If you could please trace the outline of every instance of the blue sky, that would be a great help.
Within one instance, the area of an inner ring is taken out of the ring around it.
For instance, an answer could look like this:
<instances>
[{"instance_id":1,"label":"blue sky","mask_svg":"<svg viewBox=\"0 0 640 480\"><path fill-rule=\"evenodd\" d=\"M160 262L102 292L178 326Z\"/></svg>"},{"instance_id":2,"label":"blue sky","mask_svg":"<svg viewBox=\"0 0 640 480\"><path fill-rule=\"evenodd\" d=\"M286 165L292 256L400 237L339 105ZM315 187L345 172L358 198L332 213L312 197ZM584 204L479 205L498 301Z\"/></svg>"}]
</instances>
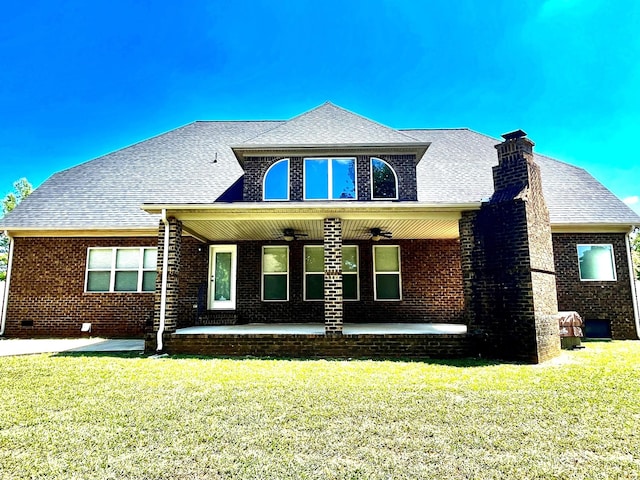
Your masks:
<instances>
[{"instance_id":1,"label":"blue sky","mask_svg":"<svg viewBox=\"0 0 640 480\"><path fill-rule=\"evenodd\" d=\"M584 167L640 213L640 155L637 143L640 119L640 4L637 0L449 1L356 0L294 1L75 1L4 2L0 33L0 196L11 190L13 181L26 176L36 187L55 172L195 120L287 119L328 101L394 128L466 127L494 136L521 128L536 142L536 151Z\"/></svg>"}]
</instances>

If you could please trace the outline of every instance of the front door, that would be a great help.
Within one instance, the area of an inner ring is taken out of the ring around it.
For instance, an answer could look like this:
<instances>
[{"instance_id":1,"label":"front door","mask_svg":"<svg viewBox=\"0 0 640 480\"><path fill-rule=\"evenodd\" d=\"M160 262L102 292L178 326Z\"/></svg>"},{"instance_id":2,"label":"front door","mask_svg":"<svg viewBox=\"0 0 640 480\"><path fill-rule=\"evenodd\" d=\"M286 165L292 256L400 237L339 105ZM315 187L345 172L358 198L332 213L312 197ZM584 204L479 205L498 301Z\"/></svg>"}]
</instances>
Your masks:
<instances>
[{"instance_id":1,"label":"front door","mask_svg":"<svg viewBox=\"0 0 640 480\"><path fill-rule=\"evenodd\" d=\"M209 288L209 309L213 310L224 309L236 309L236 245L210 245Z\"/></svg>"}]
</instances>

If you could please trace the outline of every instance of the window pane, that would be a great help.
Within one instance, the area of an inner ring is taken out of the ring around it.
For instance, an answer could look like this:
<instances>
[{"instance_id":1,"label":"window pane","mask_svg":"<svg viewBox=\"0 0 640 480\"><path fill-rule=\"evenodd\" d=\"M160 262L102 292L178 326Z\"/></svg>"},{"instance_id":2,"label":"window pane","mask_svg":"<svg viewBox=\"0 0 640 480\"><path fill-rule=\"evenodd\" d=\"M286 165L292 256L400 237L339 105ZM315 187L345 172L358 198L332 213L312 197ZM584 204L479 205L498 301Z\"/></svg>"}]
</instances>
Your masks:
<instances>
[{"instance_id":1,"label":"window pane","mask_svg":"<svg viewBox=\"0 0 640 480\"><path fill-rule=\"evenodd\" d=\"M615 280L615 270L613 258L613 250L611 245L579 245L578 250L580 277L583 280L592 280L611 281Z\"/></svg>"},{"instance_id":2,"label":"window pane","mask_svg":"<svg viewBox=\"0 0 640 480\"><path fill-rule=\"evenodd\" d=\"M215 286L214 299L217 301L227 301L231 299L230 293L231 289L231 260L232 254L229 252L217 252L215 258Z\"/></svg>"},{"instance_id":3,"label":"window pane","mask_svg":"<svg viewBox=\"0 0 640 480\"><path fill-rule=\"evenodd\" d=\"M157 266L157 249L154 248L144 249L144 254L143 267L146 269L155 269Z\"/></svg>"},{"instance_id":4,"label":"window pane","mask_svg":"<svg viewBox=\"0 0 640 480\"><path fill-rule=\"evenodd\" d=\"M110 283L110 271L92 271L88 273L87 291L92 292L105 292L109 291Z\"/></svg>"},{"instance_id":5,"label":"window pane","mask_svg":"<svg viewBox=\"0 0 640 480\"><path fill-rule=\"evenodd\" d=\"M400 295L399 274L376 274L376 287L377 299L400 299Z\"/></svg>"},{"instance_id":6,"label":"window pane","mask_svg":"<svg viewBox=\"0 0 640 480\"><path fill-rule=\"evenodd\" d=\"M305 199L328 199L328 159L305 159L305 169L304 173L305 177Z\"/></svg>"},{"instance_id":7,"label":"window pane","mask_svg":"<svg viewBox=\"0 0 640 480\"><path fill-rule=\"evenodd\" d=\"M89 249L89 269L111 268L112 254L112 249Z\"/></svg>"},{"instance_id":8,"label":"window pane","mask_svg":"<svg viewBox=\"0 0 640 480\"><path fill-rule=\"evenodd\" d=\"M373 185L372 198L396 198L396 179L393 170L384 162L378 159L372 159L371 162Z\"/></svg>"},{"instance_id":9,"label":"window pane","mask_svg":"<svg viewBox=\"0 0 640 480\"><path fill-rule=\"evenodd\" d=\"M265 188L264 197L265 200L287 200L288 196L288 185L289 181L288 168L288 160L281 160L273 165L268 171L266 175L264 187Z\"/></svg>"},{"instance_id":10,"label":"window pane","mask_svg":"<svg viewBox=\"0 0 640 480\"><path fill-rule=\"evenodd\" d=\"M114 290L117 291L137 291L137 287L138 275L137 271L119 271L121 272L116 272Z\"/></svg>"},{"instance_id":11,"label":"window pane","mask_svg":"<svg viewBox=\"0 0 640 480\"><path fill-rule=\"evenodd\" d=\"M374 247L375 263L375 268L377 272L399 272L399 262L398 247L394 246L384 247L378 246Z\"/></svg>"},{"instance_id":12,"label":"window pane","mask_svg":"<svg viewBox=\"0 0 640 480\"><path fill-rule=\"evenodd\" d=\"M148 292L149 291L155 291L156 277L156 271L144 271L143 274L143 278L142 291Z\"/></svg>"},{"instance_id":13,"label":"window pane","mask_svg":"<svg viewBox=\"0 0 640 480\"><path fill-rule=\"evenodd\" d=\"M332 162L332 199L353 199L356 197L355 186L355 159L334 159Z\"/></svg>"},{"instance_id":14,"label":"window pane","mask_svg":"<svg viewBox=\"0 0 640 480\"><path fill-rule=\"evenodd\" d=\"M324 246L305 246L305 272L324 272Z\"/></svg>"},{"instance_id":15,"label":"window pane","mask_svg":"<svg viewBox=\"0 0 640 480\"><path fill-rule=\"evenodd\" d=\"M324 274L310 274L305 276L306 280L306 300L320 300L324 298Z\"/></svg>"},{"instance_id":16,"label":"window pane","mask_svg":"<svg viewBox=\"0 0 640 480\"><path fill-rule=\"evenodd\" d=\"M287 300L287 275L263 275L264 285L264 300Z\"/></svg>"},{"instance_id":17,"label":"window pane","mask_svg":"<svg viewBox=\"0 0 640 480\"><path fill-rule=\"evenodd\" d=\"M116 256L116 268L132 268L136 269L139 267L139 263L140 249L117 249Z\"/></svg>"},{"instance_id":18,"label":"window pane","mask_svg":"<svg viewBox=\"0 0 640 480\"><path fill-rule=\"evenodd\" d=\"M357 279L357 275L353 274L343 274L343 298L349 300L355 300L358 298Z\"/></svg>"},{"instance_id":19,"label":"window pane","mask_svg":"<svg viewBox=\"0 0 640 480\"><path fill-rule=\"evenodd\" d=\"M288 251L287 247L265 247L263 257L263 271L267 273L280 272L288 272L288 262L287 255Z\"/></svg>"},{"instance_id":20,"label":"window pane","mask_svg":"<svg viewBox=\"0 0 640 480\"><path fill-rule=\"evenodd\" d=\"M342 249L342 264L343 272L357 272L358 258L357 251L358 253L357 247L353 246L343 246Z\"/></svg>"}]
</instances>

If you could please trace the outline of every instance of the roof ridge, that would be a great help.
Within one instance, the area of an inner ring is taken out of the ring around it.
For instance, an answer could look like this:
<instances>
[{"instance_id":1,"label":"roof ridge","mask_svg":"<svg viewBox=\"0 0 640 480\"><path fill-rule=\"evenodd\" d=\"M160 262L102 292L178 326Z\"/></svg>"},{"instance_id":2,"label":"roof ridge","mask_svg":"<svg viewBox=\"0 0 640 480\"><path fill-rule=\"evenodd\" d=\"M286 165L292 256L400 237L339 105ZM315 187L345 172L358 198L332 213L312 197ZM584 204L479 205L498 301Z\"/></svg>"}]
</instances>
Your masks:
<instances>
[{"instance_id":1,"label":"roof ridge","mask_svg":"<svg viewBox=\"0 0 640 480\"><path fill-rule=\"evenodd\" d=\"M401 131L424 131L443 130L447 131L452 130L465 130L472 131L470 128L466 127L449 127L441 128L431 127L427 127L425 128L400 128L396 130Z\"/></svg>"},{"instance_id":2,"label":"roof ridge","mask_svg":"<svg viewBox=\"0 0 640 480\"><path fill-rule=\"evenodd\" d=\"M286 120L260 120L252 119L250 120L196 120L190 123L257 123L261 122L262 123L267 122L272 123L276 122L281 123L286 122Z\"/></svg>"}]
</instances>

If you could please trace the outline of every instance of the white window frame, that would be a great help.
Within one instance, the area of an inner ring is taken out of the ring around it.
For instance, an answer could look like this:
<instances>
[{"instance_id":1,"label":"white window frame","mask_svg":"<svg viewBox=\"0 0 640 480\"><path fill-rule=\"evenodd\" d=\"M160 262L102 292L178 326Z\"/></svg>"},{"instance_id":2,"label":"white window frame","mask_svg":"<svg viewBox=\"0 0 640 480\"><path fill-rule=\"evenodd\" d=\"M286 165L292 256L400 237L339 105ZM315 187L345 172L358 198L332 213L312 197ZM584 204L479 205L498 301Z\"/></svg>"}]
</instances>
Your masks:
<instances>
[{"instance_id":1,"label":"white window frame","mask_svg":"<svg viewBox=\"0 0 640 480\"><path fill-rule=\"evenodd\" d=\"M324 301L324 298L316 299L308 299L307 296L306 279L307 275L324 275L324 270L321 272L306 272L306 248L316 248L324 250L324 245L304 245L303 250L303 301L314 302L320 302ZM356 257L357 263L355 272L346 272L342 271L343 279L344 282L344 275L356 275L356 282L357 296L353 299L348 299L344 298L344 289L343 292L343 301L351 302L360 301L360 289L359 266L360 264L359 249L357 245L343 245L342 248L349 247L354 247L356 250Z\"/></svg>"},{"instance_id":2,"label":"white window frame","mask_svg":"<svg viewBox=\"0 0 640 480\"><path fill-rule=\"evenodd\" d=\"M578 269L579 278L581 282L617 282L617 270L615 260L614 248L612 244L608 243L589 243L587 244L577 244L576 249ZM610 251L611 263L613 270L613 279L583 279L580 264L580 255L579 251L580 247L610 247Z\"/></svg>"},{"instance_id":3,"label":"white window frame","mask_svg":"<svg viewBox=\"0 0 640 480\"><path fill-rule=\"evenodd\" d=\"M261 301L266 302L288 302L290 297L290 250L288 245L263 245L261 253ZM286 272L264 272L264 258L265 250L269 248L285 248L287 253L287 268ZM286 275L286 299L265 299L265 294L264 289L265 285L264 278L267 275Z\"/></svg>"},{"instance_id":4,"label":"white window frame","mask_svg":"<svg viewBox=\"0 0 640 480\"><path fill-rule=\"evenodd\" d=\"M324 275L324 269L320 272L307 272L306 267L306 252L307 248L313 248L325 250L323 245L304 245L303 250L303 301L314 302L320 302L324 301L324 298L316 299L308 299L307 296L306 280L308 275ZM324 258L324 252L323 255Z\"/></svg>"},{"instance_id":5,"label":"white window frame","mask_svg":"<svg viewBox=\"0 0 640 480\"><path fill-rule=\"evenodd\" d=\"M144 266L144 252L147 250L155 250L157 255L157 247L88 247L87 252L85 275L85 281L84 292L91 294L114 293L154 293L156 290L142 290L144 274L146 272L157 271L157 266L146 268ZM115 282L116 272L136 271L138 275L137 282L137 286L136 290L118 291L115 290ZM139 257L140 261L137 269L131 268L116 268L117 250L135 250L137 249L140 251ZM110 272L109 290L93 291L88 291L89 272ZM111 264L109 268L89 268L90 254L91 250L111 250Z\"/></svg>"},{"instance_id":6,"label":"white window frame","mask_svg":"<svg viewBox=\"0 0 640 480\"><path fill-rule=\"evenodd\" d=\"M396 172L394 168L386 161L380 158L376 157L370 157L370 185L371 199L380 201L387 200L396 200L399 198L398 195L399 194L398 177ZM373 166L373 160L381 161L390 169L394 176L395 186L395 197L392 198L374 197L374 189Z\"/></svg>"},{"instance_id":7,"label":"white window frame","mask_svg":"<svg viewBox=\"0 0 640 480\"><path fill-rule=\"evenodd\" d=\"M308 201L353 201L358 199L358 172L357 157L305 157L303 160L303 200ZM328 198L322 199L307 199L306 178L306 160L327 160L328 162L327 172L328 192ZM333 160L354 160L354 198L333 198Z\"/></svg>"},{"instance_id":8,"label":"white window frame","mask_svg":"<svg viewBox=\"0 0 640 480\"><path fill-rule=\"evenodd\" d=\"M356 258L357 262L356 267L356 272L347 272L345 273L343 268L342 274L343 276L343 284L344 282L344 275L356 275L356 289L357 294L355 299L348 299L344 298L344 286L343 289L343 301L350 302L360 301L360 279L359 275L360 269L360 262L359 249L358 245L343 245L343 247L355 247L356 251Z\"/></svg>"},{"instance_id":9,"label":"white window frame","mask_svg":"<svg viewBox=\"0 0 640 480\"><path fill-rule=\"evenodd\" d=\"M271 201L275 202L290 201L290 158L284 158L275 162L269 166L264 175L262 182L262 197L263 201ZM272 168L284 161L288 162L287 163L287 172L286 176L287 180L286 182L287 194L285 199L266 199L266 183L268 175Z\"/></svg>"},{"instance_id":10,"label":"white window frame","mask_svg":"<svg viewBox=\"0 0 640 480\"><path fill-rule=\"evenodd\" d=\"M402 291L401 258L401 251L399 245L372 245L373 279L374 301L401 301L403 296L402 295ZM387 298L380 299L378 298L377 285L376 279L378 274L397 274L398 276L399 298L395 299L385 299ZM395 248L397 252L398 260L398 272L391 272L387 271L383 272L378 272L376 266L376 249L379 248L383 249L386 248Z\"/></svg>"}]
</instances>

